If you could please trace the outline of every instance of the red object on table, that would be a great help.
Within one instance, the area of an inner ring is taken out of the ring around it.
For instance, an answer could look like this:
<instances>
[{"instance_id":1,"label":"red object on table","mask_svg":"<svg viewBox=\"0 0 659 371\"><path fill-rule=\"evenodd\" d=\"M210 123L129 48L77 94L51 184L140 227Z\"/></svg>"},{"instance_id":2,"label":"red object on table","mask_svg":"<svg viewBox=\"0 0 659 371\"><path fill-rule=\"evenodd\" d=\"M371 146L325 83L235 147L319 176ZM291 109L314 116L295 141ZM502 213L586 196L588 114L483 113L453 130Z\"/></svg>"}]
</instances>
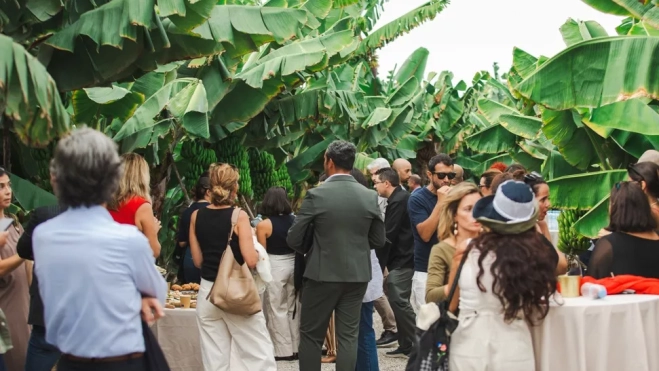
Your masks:
<instances>
[{"instance_id":1,"label":"red object on table","mask_svg":"<svg viewBox=\"0 0 659 371\"><path fill-rule=\"evenodd\" d=\"M659 295L659 279L649 278L631 275L619 275L619 276L597 279L587 276L582 278L581 285L588 283L592 283L599 284L605 287L608 295L619 294L628 289L633 290L638 294Z\"/></svg>"}]
</instances>

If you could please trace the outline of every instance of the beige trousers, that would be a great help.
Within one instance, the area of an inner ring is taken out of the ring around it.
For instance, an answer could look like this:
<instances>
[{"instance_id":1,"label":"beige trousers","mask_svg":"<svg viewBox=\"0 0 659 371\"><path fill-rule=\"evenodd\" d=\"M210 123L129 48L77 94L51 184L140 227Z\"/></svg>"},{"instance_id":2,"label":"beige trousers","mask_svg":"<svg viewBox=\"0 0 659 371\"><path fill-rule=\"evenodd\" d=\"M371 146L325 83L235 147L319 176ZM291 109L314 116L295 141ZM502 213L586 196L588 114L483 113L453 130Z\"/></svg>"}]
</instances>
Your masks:
<instances>
[{"instance_id":1,"label":"beige trousers","mask_svg":"<svg viewBox=\"0 0 659 371\"><path fill-rule=\"evenodd\" d=\"M295 293L293 272L295 255L269 255L273 280L266 284L265 314L267 325L274 347L274 352L276 357L288 357L298 352L300 327L300 310L298 309L294 319L293 314L296 308L297 300Z\"/></svg>"},{"instance_id":2,"label":"beige trousers","mask_svg":"<svg viewBox=\"0 0 659 371\"><path fill-rule=\"evenodd\" d=\"M277 371L273 350L273 346L266 325L265 318L262 312L249 316L234 315L224 312L205 299L208 294L213 283L202 278L198 295L199 299L197 305L197 319L201 340L201 349L204 371L231 371L244 370L257 371ZM236 358L241 363L236 365Z\"/></svg>"}]
</instances>

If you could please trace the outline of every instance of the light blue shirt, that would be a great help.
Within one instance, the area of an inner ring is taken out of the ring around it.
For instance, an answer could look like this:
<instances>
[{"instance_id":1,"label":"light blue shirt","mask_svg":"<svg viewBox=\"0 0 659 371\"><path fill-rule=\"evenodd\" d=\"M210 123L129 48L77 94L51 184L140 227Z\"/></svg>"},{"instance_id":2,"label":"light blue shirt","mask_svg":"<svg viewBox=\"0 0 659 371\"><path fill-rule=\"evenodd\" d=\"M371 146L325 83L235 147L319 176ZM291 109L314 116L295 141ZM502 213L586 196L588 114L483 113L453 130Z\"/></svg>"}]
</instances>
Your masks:
<instances>
[{"instance_id":1,"label":"light blue shirt","mask_svg":"<svg viewBox=\"0 0 659 371\"><path fill-rule=\"evenodd\" d=\"M86 358L103 358L145 351L141 322L141 294L156 298L164 304L167 288L166 282L156 269L152 251L147 239L135 226L117 224L106 209L100 206L70 209L37 227L33 234L33 245L35 261L35 273L39 281L39 289L44 305L46 332L46 341L55 346L63 353Z\"/></svg>"}]
</instances>

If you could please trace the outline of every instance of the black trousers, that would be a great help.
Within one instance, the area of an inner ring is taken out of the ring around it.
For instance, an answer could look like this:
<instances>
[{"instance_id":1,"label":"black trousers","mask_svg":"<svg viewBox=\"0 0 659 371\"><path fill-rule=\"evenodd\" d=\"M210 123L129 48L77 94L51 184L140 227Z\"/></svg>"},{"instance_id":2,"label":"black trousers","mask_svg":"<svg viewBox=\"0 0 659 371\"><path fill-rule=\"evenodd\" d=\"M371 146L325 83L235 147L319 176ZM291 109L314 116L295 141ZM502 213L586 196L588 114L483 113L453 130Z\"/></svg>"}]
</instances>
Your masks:
<instances>
[{"instance_id":1,"label":"black trousers","mask_svg":"<svg viewBox=\"0 0 659 371\"><path fill-rule=\"evenodd\" d=\"M321 282L305 279L301 303L300 343L299 348L299 369L305 371L321 371L321 351L332 312L335 311L335 331L338 344L336 366L336 371L355 371L357 359L358 336L362 302L367 288L368 283L345 283Z\"/></svg>"},{"instance_id":2,"label":"black trousers","mask_svg":"<svg viewBox=\"0 0 659 371\"><path fill-rule=\"evenodd\" d=\"M57 370L60 371L147 371L146 363L144 357L122 361L114 362L108 362L104 363L100 362L79 362L70 360L63 356L60 359L57 365Z\"/></svg>"},{"instance_id":3,"label":"black trousers","mask_svg":"<svg viewBox=\"0 0 659 371\"><path fill-rule=\"evenodd\" d=\"M398 330L398 337L399 348L408 351L413 347L415 339L416 317L410 302L412 279L414 272L414 268L397 268L390 271L387 279L388 299L393 311Z\"/></svg>"}]
</instances>

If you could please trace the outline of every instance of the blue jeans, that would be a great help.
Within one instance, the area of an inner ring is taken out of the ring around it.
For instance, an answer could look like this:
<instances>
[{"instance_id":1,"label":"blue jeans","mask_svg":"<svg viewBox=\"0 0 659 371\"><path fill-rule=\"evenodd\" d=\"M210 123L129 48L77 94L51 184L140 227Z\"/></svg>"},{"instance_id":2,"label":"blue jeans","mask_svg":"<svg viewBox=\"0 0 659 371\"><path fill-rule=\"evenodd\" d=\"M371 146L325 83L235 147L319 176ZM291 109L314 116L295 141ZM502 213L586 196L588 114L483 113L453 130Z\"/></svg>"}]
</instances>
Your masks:
<instances>
[{"instance_id":1,"label":"blue jeans","mask_svg":"<svg viewBox=\"0 0 659 371\"><path fill-rule=\"evenodd\" d=\"M199 284L201 280L200 269L195 266L192 259L190 247L188 247L185 253L183 263L184 275L184 279L185 283L195 283Z\"/></svg>"},{"instance_id":2,"label":"blue jeans","mask_svg":"<svg viewBox=\"0 0 659 371\"><path fill-rule=\"evenodd\" d=\"M3 356L4 355L0 354L0 371L7 371L6 365L5 365Z\"/></svg>"},{"instance_id":3,"label":"blue jeans","mask_svg":"<svg viewBox=\"0 0 659 371\"><path fill-rule=\"evenodd\" d=\"M25 367L25 371L50 371L57 362L60 356L60 351L55 347L47 343L45 339L45 328L34 324L30 337L28 347Z\"/></svg>"},{"instance_id":4,"label":"blue jeans","mask_svg":"<svg viewBox=\"0 0 659 371\"><path fill-rule=\"evenodd\" d=\"M374 302L369 302L367 303L362 303L359 327L358 344L358 349L356 371L379 371L375 332L373 326L373 318Z\"/></svg>"}]
</instances>

